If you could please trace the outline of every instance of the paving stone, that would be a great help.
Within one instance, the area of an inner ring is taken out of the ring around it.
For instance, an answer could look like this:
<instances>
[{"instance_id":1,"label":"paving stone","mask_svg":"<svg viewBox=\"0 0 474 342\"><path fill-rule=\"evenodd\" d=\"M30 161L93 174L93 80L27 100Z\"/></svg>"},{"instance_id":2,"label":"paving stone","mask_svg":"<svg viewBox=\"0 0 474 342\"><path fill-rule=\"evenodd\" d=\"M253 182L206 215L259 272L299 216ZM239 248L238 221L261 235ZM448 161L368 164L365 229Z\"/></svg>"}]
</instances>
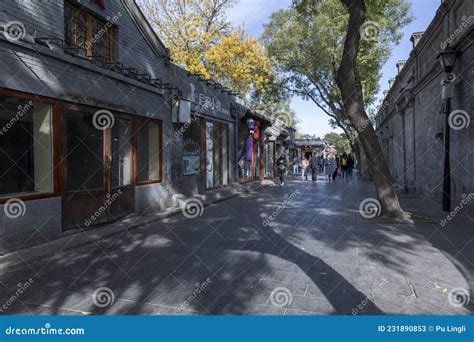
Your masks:
<instances>
[{"instance_id":1,"label":"paving stone","mask_svg":"<svg viewBox=\"0 0 474 342\"><path fill-rule=\"evenodd\" d=\"M360 181L330 184L321 182L316 189L290 177L283 187L272 187L243 198L236 198L207 207L200 219L190 221L181 215L169 217L124 234L109 237L74 250L61 251L53 257L27 261L22 267L2 267L0 299L8 299L16 290L18 283L34 278L33 287L11 306L10 312L16 314L91 314L206 315L248 315L394 314L420 314L473 315L474 309L471 303L461 308L454 308L448 303L446 291L455 287L474 288L473 242L474 234L466 220L437 232L432 223L418 222L410 225L362 218L358 211L359 204L364 198L376 196L372 184ZM298 190L304 193L269 226L263 226L260 218L273 212L284 199L285 194ZM115 301L110 307L97 308L92 301L93 292L100 287L107 287L114 291ZM400 193L401 204L425 210L428 216L436 215L432 207L415 196L407 197ZM270 299L274 290L283 288L289 291L292 300L282 307L275 306ZM196 284L202 284L208 277L212 280L200 294L194 295Z\"/></svg>"}]
</instances>

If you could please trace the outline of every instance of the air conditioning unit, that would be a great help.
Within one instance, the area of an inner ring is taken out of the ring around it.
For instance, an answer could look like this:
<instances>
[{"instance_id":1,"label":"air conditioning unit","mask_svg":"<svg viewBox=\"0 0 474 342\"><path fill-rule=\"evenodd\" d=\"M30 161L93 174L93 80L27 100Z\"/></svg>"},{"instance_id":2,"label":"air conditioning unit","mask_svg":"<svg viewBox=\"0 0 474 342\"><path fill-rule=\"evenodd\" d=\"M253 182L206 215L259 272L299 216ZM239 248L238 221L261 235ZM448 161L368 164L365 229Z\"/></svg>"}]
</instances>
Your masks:
<instances>
[{"instance_id":1,"label":"air conditioning unit","mask_svg":"<svg viewBox=\"0 0 474 342\"><path fill-rule=\"evenodd\" d=\"M191 121L191 102L187 100L183 99L179 99L179 100L174 101L172 109L172 122L175 123L179 123L183 124L188 123Z\"/></svg>"}]
</instances>

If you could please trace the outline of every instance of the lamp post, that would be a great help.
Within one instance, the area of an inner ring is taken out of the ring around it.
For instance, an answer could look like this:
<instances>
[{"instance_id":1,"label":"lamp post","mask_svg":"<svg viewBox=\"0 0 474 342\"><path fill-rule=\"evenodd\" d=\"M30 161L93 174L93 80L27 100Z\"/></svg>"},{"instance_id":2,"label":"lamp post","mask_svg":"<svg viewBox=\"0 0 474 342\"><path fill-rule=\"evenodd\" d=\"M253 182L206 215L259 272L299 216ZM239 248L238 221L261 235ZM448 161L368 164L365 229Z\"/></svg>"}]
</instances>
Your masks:
<instances>
[{"instance_id":1,"label":"lamp post","mask_svg":"<svg viewBox=\"0 0 474 342\"><path fill-rule=\"evenodd\" d=\"M445 119L444 144L444 150L445 154L444 161L443 186L442 203L442 209L447 212L451 211L451 186L450 163L449 153L450 147L450 135L449 116L452 110L451 100L453 96L453 87L452 83L455 78L453 72L458 52L450 47L448 46L439 54L438 58L443 69L445 78L442 82L442 98L445 103L444 105Z\"/></svg>"}]
</instances>

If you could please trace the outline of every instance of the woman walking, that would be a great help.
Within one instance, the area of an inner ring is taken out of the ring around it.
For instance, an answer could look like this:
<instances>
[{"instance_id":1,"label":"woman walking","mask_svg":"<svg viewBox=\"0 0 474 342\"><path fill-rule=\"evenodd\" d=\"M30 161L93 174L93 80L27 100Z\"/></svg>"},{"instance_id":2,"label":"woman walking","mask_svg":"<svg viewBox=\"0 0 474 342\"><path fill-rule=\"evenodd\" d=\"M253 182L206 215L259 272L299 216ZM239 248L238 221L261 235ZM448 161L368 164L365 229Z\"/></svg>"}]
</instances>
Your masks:
<instances>
[{"instance_id":1,"label":"woman walking","mask_svg":"<svg viewBox=\"0 0 474 342\"><path fill-rule=\"evenodd\" d=\"M307 170L309 166L309 161L305 158L307 157L303 157L302 166L302 181L307 180Z\"/></svg>"},{"instance_id":2,"label":"woman walking","mask_svg":"<svg viewBox=\"0 0 474 342\"><path fill-rule=\"evenodd\" d=\"M328 178L327 179L328 182L330 182L332 178L333 182L335 179L334 175L336 171L337 167L336 165L336 161L332 159L328 158L327 158L325 162L325 173Z\"/></svg>"}]
</instances>

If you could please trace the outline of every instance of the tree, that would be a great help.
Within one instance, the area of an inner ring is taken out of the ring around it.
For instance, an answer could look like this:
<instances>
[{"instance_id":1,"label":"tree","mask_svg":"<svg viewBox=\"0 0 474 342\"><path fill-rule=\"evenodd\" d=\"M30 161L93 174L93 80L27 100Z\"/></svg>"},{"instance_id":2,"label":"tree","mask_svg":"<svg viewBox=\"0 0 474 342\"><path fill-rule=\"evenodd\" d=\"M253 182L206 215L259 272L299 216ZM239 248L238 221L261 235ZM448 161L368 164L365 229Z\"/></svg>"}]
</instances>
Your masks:
<instances>
[{"instance_id":1,"label":"tree","mask_svg":"<svg viewBox=\"0 0 474 342\"><path fill-rule=\"evenodd\" d=\"M267 54L266 50L255 38L247 36L241 31L233 27L226 16L226 10L235 4L235 0L140 0L139 4L160 38L170 50L173 61L193 73L201 74L206 79L212 78L235 91L245 100L249 92L258 90L264 92L272 77L271 61Z\"/></svg>"},{"instance_id":2,"label":"tree","mask_svg":"<svg viewBox=\"0 0 474 342\"><path fill-rule=\"evenodd\" d=\"M354 123L354 117L349 113L346 98L347 93L343 93L337 78L345 55L344 44L346 39L349 17L347 9L340 0L325 0L321 1L296 1L295 7L274 13L264 32L263 40L272 57L278 61L279 72L283 75L281 86L290 91L312 101L328 115L332 118L333 122L343 129L346 135L350 139L355 150L367 154L378 193L383 215L401 217L404 213L396 208L397 199L395 191L387 191L385 186L374 178L388 177L374 162L378 159L384 161L382 154L370 157L372 150L366 151L367 144L361 137L373 128L368 117L362 122L358 120ZM390 0L384 1L368 0L367 14L371 25L360 29L364 30L365 40L359 45L360 51L352 61L356 71L363 109L374 101L378 88L381 67L388 58L391 45L398 42L400 38L400 29L410 21L409 6L404 0ZM377 141L372 143L379 146Z\"/></svg>"},{"instance_id":3,"label":"tree","mask_svg":"<svg viewBox=\"0 0 474 342\"><path fill-rule=\"evenodd\" d=\"M334 146L339 154L343 154L344 153L348 154L351 153L351 145L350 141L345 135L344 133L340 134L333 132L329 132L331 133L327 133L324 137L324 140L330 145Z\"/></svg>"},{"instance_id":4,"label":"tree","mask_svg":"<svg viewBox=\"0 0 474 342\"><path fill-rule=\"evenodd\" d=\"M242 32L236 32L224 37L220 42L205 52L205 58L208 71L212 77L217 79L224 84L233 90L244 96L249 93L254 89L265 90L270 80L272 73L272 64L268 56L266 49L260 44L256 38L247 36Z\"/></svg>"},{"instance_id":5,"label":"tree","mask_svg":"<svg viewBox=\"0 0 474 342\"><path fill-rule=\"evenodd\" d=\"M399 218L406 218L407 214L401 209L396 192L393 186L393 180L387 163L385 159L373 126L366 124L369 119L365 107L361 81L358 74L358 55L360 50L361 32L361 27L366 21L366 6L364 0L340 0L346 7L350 15L347 30L347 34L344 43L344 47L342 60L336 74L336 81L341 92L346 112L352 123L360 133L360 139L364 148L367 157L370 163L376 172L373 172L373 178L383 210L384 216Z\"/></svg>"}]
</instances>

